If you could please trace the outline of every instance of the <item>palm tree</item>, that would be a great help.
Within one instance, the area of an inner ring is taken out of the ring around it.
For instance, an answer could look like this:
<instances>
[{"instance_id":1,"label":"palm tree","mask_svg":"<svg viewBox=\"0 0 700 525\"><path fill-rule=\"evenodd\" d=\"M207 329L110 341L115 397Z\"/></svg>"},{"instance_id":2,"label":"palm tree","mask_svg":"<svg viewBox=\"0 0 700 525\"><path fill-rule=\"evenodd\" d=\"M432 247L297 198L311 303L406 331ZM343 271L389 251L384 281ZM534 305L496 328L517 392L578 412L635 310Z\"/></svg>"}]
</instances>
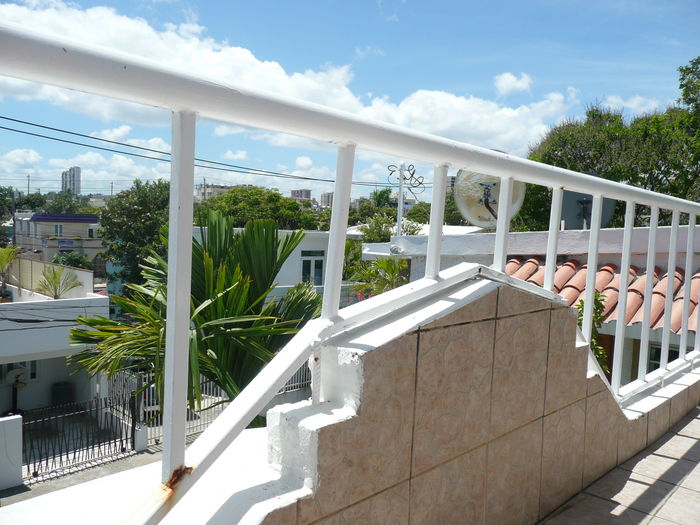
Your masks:
<instances>
[{"instance_id":1,"label":"palm tree","mask_svg":"<svg viewBox=\"0 0 700 525\"><path fill-rule=\"evenodd\" d=\"M0 297L8 297L9 295L7 288L7 282L9 279L9 269L12 263L16 258L17 251L16 247L9 246L7 247L0 248Z\"/></svg>"},{"instance_id":2,"label":"palm tree","mask_svg":"<svg viewBox=\"0 0 700 525\"><path fill-rule=\"evenodd\" d=\"M71 271L66 271L66 268L58 266L50 266L45 268L36 289L37 292L50 296L54 299L61 299L65 294L74 289L82 286L75 273Z\"/></svg>"},{"instance_id":3,"label":"palm tree","mask_svg":"<svg viewBox=\"0 0 700 525\"><path fill-rule=\"evenodd\" d=\"M355 281L360 282L355 287L356 292L361 294L366 297L377 295L408 283L408 264L406 259L393 258L389 257L387 258L380 258L370 261L362 261L356 266L356 270L352 278Z\"/></svg>"},{"instance_id":4,"label":"palm tree","mask_svg":"<svg viewBox=\"0 0 700 525\"><path fill-rule=\"evenodd\" d=\"M321 298L305 283L292 288L281 301L269 300L276 276L283 264L303 238L303 232L295 232L280 239L275 221L250 221L242 232L233 234L233 219L211 210L199 219L202 230L201 241L193 239L190 321L188 399L190 408L197 408L201 402L200 374L219 385L232 400L305 322L319 314ZM71 342L95 345L91 349L75 354L70 360L90 373L103 372L109 375L125 369L152 372L144 388L154 385L162 396L167 293L167 261L154 253L141 264L145 284L141 285L128 284L129 297L111 297L130 321L117 321L102 317L78 318L81 326L71 329Z\"/></svg>"}]
</instances>

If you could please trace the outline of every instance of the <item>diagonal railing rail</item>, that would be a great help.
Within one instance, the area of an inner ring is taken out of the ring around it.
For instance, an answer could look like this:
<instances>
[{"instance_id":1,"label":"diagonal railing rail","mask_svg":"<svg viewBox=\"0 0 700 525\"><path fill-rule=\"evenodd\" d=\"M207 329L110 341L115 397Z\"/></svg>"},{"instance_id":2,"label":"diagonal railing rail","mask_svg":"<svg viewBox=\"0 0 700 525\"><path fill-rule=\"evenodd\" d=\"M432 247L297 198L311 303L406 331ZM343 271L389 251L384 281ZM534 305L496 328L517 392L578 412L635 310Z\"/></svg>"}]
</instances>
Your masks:
<instances>
[{"instance_id":1,"label":"diagonal railing rail","mask_svg":"<svg viewBox=\"0 0 700 525\"><path fill-rule=\"evenodd\" d=\"M173 135L171 175L168 318L167 324L164 457L162 475L164 490L140 516L141 521L156 522L172 504L218 456L307 358L312 358L314 401L323 399L318 377L321 371L319 347L334 334L423 299L470 275L463 267L449 275L439 272L447 168L463 168L501 178L499 201L508 202L514 180L550 187L553 196L546 259L545 287L551 291L556 263L562 191L569 190L593 196L588 252L588 268L596 269L603 197L626 202L625 229L621 255L621 275L629 274L629 249L634 236L634 210L641 205L651 210L647 267L655 267L656 233L660 209L673 214L668 266L671 274L677 261L680 215L687 219L689 236L693 236L700 204L455 141L274 94L243 89L168 68L147 59L30 32L18 26L0 25L0 74L171 110ZM261 372L186 453L184 441L185 413L184 391L178 388L187 371L187 302L189 292L195 126L198 118L208 118L336 143L338 154L322 318L309 323ZM347 217L356 147L435 165L429 245L425 278L339 312L338 305ZM664 321L661 368L649 374L646 362L650 334L642 334L638 379L629 385L621 385L622 351L627 326L621 321L617 329L611 385L615 394L626 397L687 366L700 355L700 337L694 337L690 351L682 350L679 359L669 363L670 323ZM503 272L508 251L510 217L504 212L498 218L494 249L493 268ZM584 336L590 341L593 319L595 271L588 271L583 326ZM687 239L685 266L687 276L693 273L695 237ZM691 345L689 331L698 331L684 320L680 336L684 345ZM646 290L643 328L649 327L651 291ZM688 313L690 297L690 279L686 279L683 309ZM627 284L623 278L619 297L626 298ZM666 294L666 312L670 312L671 292Z\"/></svg>"}]
</instances>

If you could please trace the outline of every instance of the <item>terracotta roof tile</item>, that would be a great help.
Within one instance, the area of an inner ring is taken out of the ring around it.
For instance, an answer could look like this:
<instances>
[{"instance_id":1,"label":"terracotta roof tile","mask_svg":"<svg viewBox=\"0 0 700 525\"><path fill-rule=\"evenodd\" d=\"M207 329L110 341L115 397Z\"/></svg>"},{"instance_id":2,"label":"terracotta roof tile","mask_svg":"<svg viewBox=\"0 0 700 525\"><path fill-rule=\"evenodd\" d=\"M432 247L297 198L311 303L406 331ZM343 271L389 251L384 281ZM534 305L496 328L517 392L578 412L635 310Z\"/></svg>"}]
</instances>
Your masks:
<instances>
[{"instance_id":1,"label":"terracotta roof tile","mask_svg":"<svg viewBox=\"0 0 700 525\"><path fill-rule=\"evenodd\" d=\"M602 313L603 317L606 318L613 312L613 310L617 305L619 297L619 288L621 281L621 276L618 272L602 291L604 297L605 305L604 309ZM631 266L627 277L628 281L628 285L636 278L638 271L637 267Z\"/></svg>"},{"instance_id":2,"label":"terracotta roof tile","mask_svg":"<svg viewBox=\"0 0 700 525\"><path fill-rule=\"evenodd\" d=\"M655 323L652 323L652 329L660 328L664 326L664 313L667 283L668 283L668 272L658 284L661 285L663 281L663 290L658 293L662 296L664 303L660 309L660 314ZM677 267L673 277L673 294L674 296L681 286L684 280L684 271Z\"/></svg>"},{"instance_id":3,"label":"terracotta roof tile","mask_svg":"<svg viewBox=\"0 0 700 525\"><path fill-rule=\"evenodd\" d=\"M582 265L575 259L563 263L557 268L554 278L554 288L570 306L575 306L580 300L585 298L585 289L588 272L588 265ZM595 288L604 295L605 303L603 314L606 323L618 319L618 307L620 276L614 264L606 264L597 269L595 281ZM628 276L628 292L624 319L628 326L643 321L644 292L649 275L632 266ZM506 265L506 274L542 286L544 282L545 267L541 257L532 257L525 260L517 258L510 258ZM661 271L657 266L651 276L654 284L652 295L650 326L658 329L663 326L667 275L659 279ZM683 286L684 272L678 267L674 275L674 299L671 320L671 329L675 332L679 332L681 328L684 291ZM697 302L700 291L700 271L692 276L688 326L689 330L695 331L700 313Z\"/></svg>"},{"instance_id":4,"label":"terracotta roof tile","mask_svg":"<svg viewBox=\"0 0 700 525\"><path fill-rule=\"evenodd\" d=\"M561 265L555 273L554 280L554 289L558 294L578 270L581 264L576 260L571 260Z\"/></svg>"}]
</instances>

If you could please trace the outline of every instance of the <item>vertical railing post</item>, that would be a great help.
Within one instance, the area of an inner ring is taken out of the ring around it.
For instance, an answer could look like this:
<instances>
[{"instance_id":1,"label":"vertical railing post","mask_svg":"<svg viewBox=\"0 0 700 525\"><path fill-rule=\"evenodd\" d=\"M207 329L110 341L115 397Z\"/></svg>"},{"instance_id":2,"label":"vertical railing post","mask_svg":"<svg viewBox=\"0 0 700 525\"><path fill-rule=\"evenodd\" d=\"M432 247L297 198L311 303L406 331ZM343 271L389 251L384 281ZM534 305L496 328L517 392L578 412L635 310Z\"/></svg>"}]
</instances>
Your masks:
<instances>
[{"instance_id":1,"label":"vertical railing post","mask_svg":"<svg viewBox=\"0 0 700 525\"><path fill-rule=\"evenodd\" d=\"M397 198L397 221L396 236L402 236L402 228L404 209L404 184L405 163L402 161L399 166L399 188Z\"/></svg>"},{"instance_id":2,"label":"vertical railing post","mask_svg":"<svg viewBox=\"0 0 700 525\"><path fill-rule=\"evenodd\" d=\"M165 345L165 370L163 412L163 443L162 482L168 482L174 470L184 465L185 439L189 345L193 196L196 115L194 113L181 111L172 114L172 155L169 212L167 302Z\"/></svg>"},{"instance_id":3,"label":"vertical railing post","mask_svg":"<svg viewBox=\"0 0 700 525\"><path fill-rule=\"evenodd\" d=\"M626 309L631 252L631 244L633 232L635 213L635 202L627 201L626 206L620 276L619 295L617 309L618 314L616 323L615 334L615 340L613 354L613 364L611 374L611 387L614 394L618 396L621 383L621 376L623 360L626 325Z\"/></svg>"},{"instance_id":4,"label":"vertical railing post","mask_svg":"<svg viewBox=\"0 0 700 525\"><path fill-rule=\"evenodd\" d=\"M343 144L338 147L336 177L330 227L328 253L324 283L322 318L327 319L335 317L338 313L344 258L345 242L346 238L355 154L355 144Z\"/></svg>"},{"instance_id":5,"label":"vertical railing post","mask_svg":"<svg viewBox=\"0 0 700 525\"><path fill-rule=\"evenodd\" d=\"M687 347L689 325L688 327L691 288L692 282L694 263L694 235L695 231L696 215L691 213L688 218L687 239L686 248L684 290L684 296L682 314L682 322L679 349L679 359L685 359Z\"/></svg>"},{"instance_id":6,"label":"vertical railing post","mask_svg":"<svg viewBox=\"0 0 700 525\"><path fill-rule=\"evenodd\" d=\"M653 282L656 260L656 236L658 224L659 208L653 205L650 210L650 218L647 249L646 270L647 277L645 285L643 308L643 315L638 371L638 379L645 380L648 369L648 360L650 329L650 322L653 290L654 286Z\"/></svg>"},{"instance_id":7,"label":"vertical railing post","mask_svg":"<svg viewBox=\"0 0 700 525\"><path fill-rule=\"evenodd\" d=\"M446 192L446 185L448 166L444 164L435 167L434 171L433 192L431 204L430 222L428 240L426 259L425 277L435 279L439 276L441 257L441 245L444 215Z\"/></svg>"},{"instance_id":8,"label":"vertical railing post","mask_svg":"<svg viewBox=\"0 0 700 525\"><path fill-rule=\"evenodd\" d=\"M336 177L331 218L328 249L328 253L324 283L322 310L321 318L326 319L331 319L337 316L339 309L340 291L342 280L345 246L355 155L355 145L350 143L338 145ZM321 383L321 361L320 348L312 354L310 367L312 374L312 402L317 403L322 400Z\"/></svg>"},{"instance_id":9,"label":"vertical railing post","mask_svg":"<svg viewBox=\"0 0 700 525\"><path fill-rule=\"evenodd\" d=\"M667 284L664 311L662 334L662 340L660 366L661 369L667 368L670 342L670 328L674 288L677 251L677 243L680 213L677 209L672 211L672 224L668 250L667 279Z\"/></svg>"},{"instance_id":10,"label":"vertical railing post","mask_svg":"<svg viewBox=\"0 0 700 525\"><path fill-rule=\"evenodd\" d=\"M598 195L594 195L592 205L588 252L587 265L588 268L586 282L586 289L584 303L583 328L583 334L586 340L590 344L593 324L593 317L595 297L595 284L597 268L598 254L598 243L602 211L602 196Z\"/></svg>"},{"instance_id":11,"label":"vertical railing post","mask_svg":"<svg viewBox=\"0 0 700 525\"><path fill-rule=\"evenodd\" d=\"M561 222L561 214L563 191L562 187L555 187L552 191L552 201L550 213L549 230L547 242L547 248L545 264L545 269L544 288L549 291L553 291L554 276L556 271L556 267L558 244L558 240Z\"/></svg>"},{"instance_id":12,"label":"vertical railing post","mask_svg":"<svg viewBox=\"0 0 700 525\"><path fill-rule=\"evenodd\" d=\"M498 271L503 272L505 268L509 232L511 203L513 180L510 176L500 180L500 186L498 204L496 236L495 241L493 264L493 268Z\"/></svg>"}]
</instances>

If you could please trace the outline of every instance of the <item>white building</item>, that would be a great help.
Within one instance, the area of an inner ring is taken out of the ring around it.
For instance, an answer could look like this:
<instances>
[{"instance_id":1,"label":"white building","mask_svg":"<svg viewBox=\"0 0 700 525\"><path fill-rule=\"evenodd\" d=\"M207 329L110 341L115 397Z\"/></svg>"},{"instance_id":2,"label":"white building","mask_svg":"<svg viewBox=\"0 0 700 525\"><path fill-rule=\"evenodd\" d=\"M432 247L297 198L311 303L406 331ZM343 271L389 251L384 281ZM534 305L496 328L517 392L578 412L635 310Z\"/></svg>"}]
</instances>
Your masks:
<instances>
[{"instance_id":1,"label":"white building","mask_svg":"<svg viewBox=\"0 0 700 525\"><path fill-rule=\"evenodd\" d=\"M327 209L332 207L333 203L333 192L325 192L320 195L320 205L322 209Z\"/></svg>"},{"instance_id":2,"label":"white building","mask_svg":"<svg viewBox=\"0 0 700 525\"><path fill-rule=\"evenodd\" d=\"M76 324L76 318L83 315L92 316L99 315L108 317L108 296L93 293L92 271L71 268L81 282L81 286L66 294L66 298L56 299L32 291L45 266L59 266L34 261L17 259L9 272L19 286L9 285L13 298L12 302L0 304L0 407L0 415L11 409L13 384L10 371L25 367L27 374L23 381L26 385L18 390L18 408L24 410L42 407L66 401L78 401L91 398L95 389L95 383L84 371L72 376L64 358L84 349L84 345L73 345L69 343L69 332Z\"/></svg>"},{"instance_id":3,"label":"white building","mask_svg":"<svg viewBox=\"0 0 700 525\"><path fill-rule=\"evenodd\" d=\"M81 168L77 166L74 166L65 171L62 172L61 192L69 192L75 195L80 195L81 191Z\"/></svg>"}]
</instances>

